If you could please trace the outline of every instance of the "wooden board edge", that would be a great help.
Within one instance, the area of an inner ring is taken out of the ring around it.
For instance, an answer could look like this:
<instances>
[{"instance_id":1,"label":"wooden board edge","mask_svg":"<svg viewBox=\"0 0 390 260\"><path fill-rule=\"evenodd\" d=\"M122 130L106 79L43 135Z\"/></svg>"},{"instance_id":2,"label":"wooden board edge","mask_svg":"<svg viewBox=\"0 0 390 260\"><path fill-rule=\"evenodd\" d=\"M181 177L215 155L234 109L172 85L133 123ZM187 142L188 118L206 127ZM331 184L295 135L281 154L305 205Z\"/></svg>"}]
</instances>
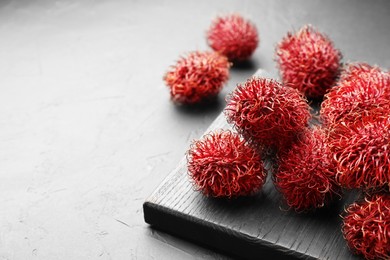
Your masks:
<instances>
[{"instance_id":1,"label":"wooden board edge","mask_svg":"<svg viewBox=\"0 0 390 260\"><path fill-rule=\"evenodd\" d=\"M143 205L144 217L145 222L151 225L151 227L187 240L195 243L221 252L239 259L268 259L273 258L283 260L305 259L314 260L315 258L268 242L263 240L253 238L245 234L228 229L222 226L212 224L201 219L195 218L154 203L147 200Z\"/></svg>"}]
</instances>

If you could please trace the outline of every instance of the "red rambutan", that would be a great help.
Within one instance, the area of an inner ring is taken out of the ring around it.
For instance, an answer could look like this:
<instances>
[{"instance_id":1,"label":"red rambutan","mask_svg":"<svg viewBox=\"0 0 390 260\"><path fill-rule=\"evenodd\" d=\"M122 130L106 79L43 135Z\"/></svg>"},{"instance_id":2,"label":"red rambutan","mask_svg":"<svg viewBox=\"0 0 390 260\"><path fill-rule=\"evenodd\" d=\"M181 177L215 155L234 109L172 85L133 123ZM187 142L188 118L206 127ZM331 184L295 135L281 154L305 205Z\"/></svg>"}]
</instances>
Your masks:
<instances>
[{"instance_id":1,"label":"red rambutan","mask_svg":"<svg viewBox=\"0 0 390 260\"><path fill-rule=\"evenodd\" d=\"M261 189L266 179L266 173L263 163L259 154L252 148L237 134L230 131L221 130L204 136L202 140L194 141L189 150L187 158L189 174L193 180L196 187L206 195L216 197L234 197L251 195Z\"/></svg>"},{"instance_id":2,"label":"red rambutan","mask_svg":"<svg viewBox=\"0 0 390 260\"><path fill-rule=\"evenodd\" d=\"M217 17L212 23L207 33L207 37L208 43L212 49L226 56L229 60L234 61L238 60L239 61L248 59L253 53L258 45L259 39L257 30L254 24L237 14L232 14L221 17Z\"/></svg>"},{"instance_id":3,"label":"red rambutan","mask_svg":"<svg viewBox=\"0 0 390 260\"><path fill-rule=\"evenodd\" d=\"M322 98L328 89L332 87L338 77L341 57L340 51L335 48L331 40L326 36L315 29L310 25L306 25L294 34L288 33L277 46L276 51L276 59L281 75L284 84L297 89L304 93L309 98Z\"/></svg>"},{"instance_id":4,"label":"red rambutan","mask_svg":"<svg viewBox=\"0 0 390 260\"><path fill-rule=\"evenodd\" d=\"M355 253L361 255L370 260L379 259L390 259L390 194L381 193L366 197L364 201L355 202L346 209L345 216L343 216L343 222L342 231L350 249Z\"/></svg>"},{"instance_id":5,"label":"red rambutan","mask_svg":"<svg viewBox=\"0 0 390 260\"><path fill-rule=\"evenodd\" d=\"M276 187L286 200L288 206L300 212L323 207L333 200L336 195L339 195L340 189L335 180L336 169L336 165L332 158L331 153L325 139L325 133L321 128L317 128L303 130L297 139L292 145L290 150L279 155L279 165L274 178L274 182Z\"/></svg>"},{"instance_id":6,"label":"red rambutan","mask_svg":"<svg viewBox=\"0 0 390 260\"><path fill-rule=\"evenodd\" d=\"M338 81L339 83L341 82L345 84L346 81L350 82L361 76L371 78L371 75L377 75L374 73L381 73L382 71L379 67L375 66L372 66L366 63L362 62L356 62L354 63L350 63L345 65L342 69L340 77Z\"/></svg>"},{"instance_id":7,"label":"red rambutan","mask_svg":"<svg viewBox=\"0 0 390 260\"><path fill-rule=\"evenodd\" d=\"M361 116L359 121L349 123L343 122L339 123L337 127L329 130L328 137L328 141L330 148L334 155L334 159L337 164L337 168L336 181L342 186L346 188L357 188L370 189L380 187L387 187L387 190L390 190L390 115L389 110L386 115L381 115L371 114Z\"/></svg>"},{"instance_id":8,"label":"red rambutan","mask_svg":"<svg viewBox=\"0 0 390 260\"><path fill-rule=\"evenodd\" d=\"M203 100L217 95L221 90L224 84L229 79L229 68L231 66L226 57L215 52L205 52L195 51L190 53L185 57L181 57L173 67L165 74L164 79L168 87L169 87L172 100L178 103L189 104L197 103Z\"/></svg>"},{"instance_id":9,"label":"red rambutan","mask_svg":"<svg viewBox=\"0 0 390 260\"><path fill-rule=\"evenodd\" d=\"M247 80L243 85L238 84L236 88L230 95L227 100L227 105L225 109L225 115L229 123L233 124L236 130L246 139L257 144L266 149L277 149L286 148L291 142L297 133L304 129L308 124L310 117L310 111L305 99L298 90L283 86L278 82L271 79L253 77Z\"/></svg>"},{"instance_id":10,"label":"red rambutan","mask_svg":"<svg viewBox=\"0 0 390 260\"><path fill-rule=\"evenodd\" d=\"M380 107L385 108L384 112L389 112L390 108L390 74L377 67L373 67L364 63L352 63L344 68L339 81L335 87L333 88L325 95L324 100L321 105L321 118L324 124L330 128L337 127L338 122L341 120L351 122L355 121L359 116L370 113L370 110L379 108Z\"/></svg>"}]
</instances>

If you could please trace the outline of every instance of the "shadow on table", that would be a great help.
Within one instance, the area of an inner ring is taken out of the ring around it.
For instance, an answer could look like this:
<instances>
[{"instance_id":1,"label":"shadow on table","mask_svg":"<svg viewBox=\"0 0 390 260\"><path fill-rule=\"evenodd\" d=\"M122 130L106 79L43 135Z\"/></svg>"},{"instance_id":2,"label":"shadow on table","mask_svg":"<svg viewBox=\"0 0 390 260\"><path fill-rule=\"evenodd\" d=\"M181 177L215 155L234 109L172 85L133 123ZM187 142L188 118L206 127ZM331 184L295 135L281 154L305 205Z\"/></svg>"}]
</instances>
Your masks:
<instances>
[{"instance_id":1,"label":"shadow on table","mask_svg":"<svg viewBox=\"0 0 390 260\"><path fill-rule=\"evenodd\" d=\"M248 59L250 60L238 61L233 62L233 66L230 68L234 71L251 71L255 72L260 65L259 65L257 60L252 59Z\"/></svg>"},{"instance_id":2,"label":"shadow on table","mask_svg":"<svg viewBox=\"0 0 390 260\"><path fill-rule=\"evenodd\" d=\"M225 104L225 102L222 97L223 96L219 95L212 98L203 101L199 103L190 105L182 104L172 104L175 106L175 110L180 113L182 114L191 115L199 115L213 113L219 113L223 108Z\"/></svg>"}]
</instances>

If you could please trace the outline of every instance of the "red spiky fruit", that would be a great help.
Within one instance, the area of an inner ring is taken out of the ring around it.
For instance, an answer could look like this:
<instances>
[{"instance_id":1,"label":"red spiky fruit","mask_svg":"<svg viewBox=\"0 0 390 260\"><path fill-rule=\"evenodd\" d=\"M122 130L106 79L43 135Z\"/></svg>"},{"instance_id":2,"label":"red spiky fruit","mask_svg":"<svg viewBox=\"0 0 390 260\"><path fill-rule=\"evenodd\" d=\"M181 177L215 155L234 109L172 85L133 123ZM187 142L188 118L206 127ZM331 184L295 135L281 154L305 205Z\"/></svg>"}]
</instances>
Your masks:
<instances>
[{"instance_id":1,"label":"red spiky fruit","mask_svg":"<svg viewBox=\"0 0 390 260\"><path fill-rule=\"evenodd\" d=\"M329 127L337 127L338 121L343 121L352 122L358 119L357 117L370 113L370 110L375 109L379 107L386 108L388 113L390 106L390 74L386 71L382 71L379 67L373 66L363 63L353 63L346 66L343 70L340 79L334 88L333 88L325 95L324 100L321 105L321 118L324 124Z\"/></svg>"},{"instance_id":2,"label":"red spiky fruit","mask_svg":"<svg viewBox=\"0 0 390 260\"><path fill-rule=\"evenodd\" d=\"M329 130L328 141L330 147L337 165L336 181L342 186L349 189L356 188L370 189L380 187L387 187L387 190L390 190L390 120L390 111L388 110L386 115L373 113L368 115L362 115L358 121L349 123L343 122L339 123L337 127Z\"/></svg>"},{"instance_id":3,"label":"red spiky fruit","mask_svg":"<svg viewBox=\"0 0 390 260\"><path fill-rule=\"evenodd\" d=\"M298 212L311 210L328 205L336 196L340 196L340 188L335 181L336 165L332 159L332 155L328 146L325 140L325 133L321 128L317 127L313 129L308 129L302 132L297 140L293 144L290 150L280 155L278 168L274 177L274 182L277 189L283 196L289 207L294 209Z\"/></svg>"},{"instance_id":4,"label":"red spiky fruit","mask_svg":"<svg viewBox=\"0 0 390 260\"><path fill-rule=\"evenodd\" d=\"M207 33L207 38L209 46L214 50L226 56L230 61L240 61L248 59L256 49L259 42L258 32L254 24L249 21L238 14L230 14L232 15L221 16L217 17L212 23Z\"/></svg>"},{"instance_id":5,"label":"red spiky fruit","mask_svg":"<svg viewBox=\"0 0 390 260\"><path fill-rule=\"evenodd\" d=\"M290 32L285 36L277 46L276 51L276 61L279 68L283 83L286 85L299 90L305 94L308 98L319 99L323 97L327 90L333 86L338 76L341 57L340 51L335 48L331 40L325 35L319 32L310 25L306 25L294 34Z\"/></svg>"},{"instance_id":6,"label":"red spiky fruit","mask_svg":"<svg viewBox=\"0 0 390 260\"><path fill-rule=\"evenodd\" d=\"M382 73L382 69L377 66L373 66L367 63L361 62L351 62L353 63L348 63L342 68L340 77L337 83L341 83L345 84L346 82L350 82L354 81L357 77L366 77L371 78L372 76L370 75L377 75L377 73Z\"/></svg>"},{"instance_id":7,"label":"red spiky fruit","mask_svg":"<svg viewBox=\"0 0 390 260\"><path fill-rule=\"evenodd\" d=\"M222 130L204 136L201 140L194 141L188 152L188 171L197 189L201 191L208 196L229 198L234 197L251 195L260 190L266 179L266 173L260 155L252 148L237 134L230 131Z\"/></svg>"},{"instance_id":8,"label":"red spiky fruit","mask_svg":"<svg viewBox=\"0 0 390 260\"><path fill-rule=\"evenodd\" d=\"M343 217L343 222L342 231L350 249L356 254L364 256L365 259L372 260L380 259L384 260L390 259L390 194L386 193L381 193L368 196L362 201L356 202L348 207Z\"/></svg>"},{"instance_id":9,"label":"red spiky fruit","mask_svg":"<svg viewBox=\"0 0 390 260\"><path fill-rule=\"evenodd\" d=\"M228 96L227 105L224 112L228 122L234 125L235 129L248 140L257 144L267 149L279 149L284 148L289 145L297 133L303 130L308 124L310 117L310 113L309 106L304 98L298 90L284 86L275 80L256 77L252 77L243 84L238 84L235 90Z\"/></svg>"},{"instance_id":10,"label":"red spiky fruit","mask_svg":"<svg viewBox=\"0 0 390 260\"><path fill-rule=\"evenodd\" d=\"M207 51L203 52L197 51L188 53L186 56L180 58L174 66L171 66L170 70L165 74L164 79L170 90L171 99L176 103L189 104L193 104L215 96L220 92L229 77L229 69L231 65L224 56L215 52L211 52Z\"/></svg>"}]
</instances>

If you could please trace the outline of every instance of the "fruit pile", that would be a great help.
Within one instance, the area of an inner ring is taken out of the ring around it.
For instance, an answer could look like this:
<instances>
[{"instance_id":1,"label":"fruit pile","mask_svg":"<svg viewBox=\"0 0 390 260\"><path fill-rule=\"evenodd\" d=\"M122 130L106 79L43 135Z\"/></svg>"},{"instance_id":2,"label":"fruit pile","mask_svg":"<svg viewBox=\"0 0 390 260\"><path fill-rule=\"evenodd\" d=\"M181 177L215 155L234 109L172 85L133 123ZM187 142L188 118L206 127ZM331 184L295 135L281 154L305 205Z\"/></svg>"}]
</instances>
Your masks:
<instances>
[{"instance_id":1,"label":"fruit pile","mask_svg":"<svg viewBox=\"0 0 390 260\"><path fill-rule=\"evenodd\" d=\"M267 172L264 161L268 160L273 163L271 179L289 207L299 213L310 211L330 205L334 199L340 199L347 190L358 189L362 197L347 208L342 215L343 221L342 232L351 250L367 259L390 259L390 71L364 63L341 64L342 55L329 38L308 24L296 32L290 32L276 45L275 58L282 81L254 76L241 84L227 97L224 113L227 121L235 130L220 130L209 133L199 140L194 141L187 154L188 172L197 190L208 196L231 199L241 196L252 196L260 191L267 179ZM216 18L207 33L207 41L214 52L193 52L178 61L164 77L170 91L172 100L181 104L194 104L217 95L228 78L231 63L247 59L254 53L259 41L256 26L237 14ZM312 111L308 99L322 101L319 116ZM313 116L320 119L318 124L310 123Z\"/></svg>"},{"instance_id":2,"label":"fruit pile","mask_svg":"<svg viewBox=\"0 0 390 260\"><path fill-rule=\"evenodd\" d=\"M181 57L169 70L164 76L164 80L170 91L171 98L176 104L189 105L198 104L213 99L221 90L229 77L229 69L233 63L245 61L249 59L257 48L259 41L258 31L253 23L238 14L229 14L231 15L220 16L215 19L208 30L206 36L208 44L214 51L192 51Z\"/></svg>"}]
</instances>

